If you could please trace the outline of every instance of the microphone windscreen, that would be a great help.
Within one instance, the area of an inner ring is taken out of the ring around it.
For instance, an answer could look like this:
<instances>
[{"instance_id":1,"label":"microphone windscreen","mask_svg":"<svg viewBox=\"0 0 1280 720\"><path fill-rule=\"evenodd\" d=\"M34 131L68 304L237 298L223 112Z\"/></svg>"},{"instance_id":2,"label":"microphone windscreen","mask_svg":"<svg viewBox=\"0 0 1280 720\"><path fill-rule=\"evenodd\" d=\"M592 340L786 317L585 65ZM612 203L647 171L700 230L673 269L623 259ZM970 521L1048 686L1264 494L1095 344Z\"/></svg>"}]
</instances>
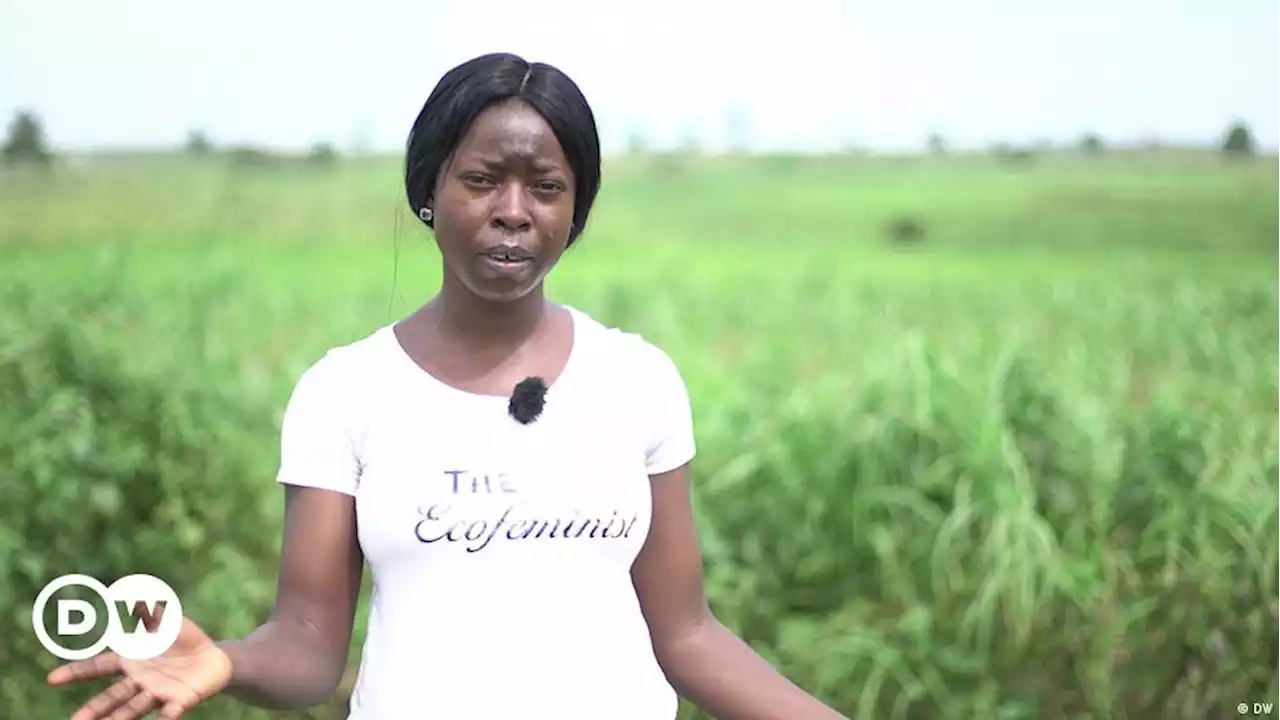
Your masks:
<instances>
[{"instance_id":1,"label":"microphone windscreen","mask_svg":"<svg viewBox=\"0 0 1280 720\"><path fill-rule=\"evenodd\" d=\"M528 377L517 384L514 389L509 402L509 414L520 423L529 424L539 417L544 407L546 393L548 389L546 384L540 377Z\"/></svg>"}]
</instances>

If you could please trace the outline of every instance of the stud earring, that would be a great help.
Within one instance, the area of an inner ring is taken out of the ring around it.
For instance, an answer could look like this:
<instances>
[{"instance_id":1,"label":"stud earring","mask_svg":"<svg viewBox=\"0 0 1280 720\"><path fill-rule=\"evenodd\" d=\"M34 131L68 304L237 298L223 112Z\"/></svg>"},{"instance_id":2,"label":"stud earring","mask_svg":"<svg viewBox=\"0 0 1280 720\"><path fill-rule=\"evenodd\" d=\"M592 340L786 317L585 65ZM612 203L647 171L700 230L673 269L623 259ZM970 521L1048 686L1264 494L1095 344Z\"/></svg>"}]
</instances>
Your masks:
<instances>
[{"instance_id":1,"label":"stud earring","mask_svg":"<svg viewBox=\"0 0 1280 720\"><path fill-rule=\"evenodd\" d=\"M432 222L433 216L433 212L431 208L427 207L422 207L419 212L419 216L422 221L428 223Z\"/></svg>"}]
</instances>

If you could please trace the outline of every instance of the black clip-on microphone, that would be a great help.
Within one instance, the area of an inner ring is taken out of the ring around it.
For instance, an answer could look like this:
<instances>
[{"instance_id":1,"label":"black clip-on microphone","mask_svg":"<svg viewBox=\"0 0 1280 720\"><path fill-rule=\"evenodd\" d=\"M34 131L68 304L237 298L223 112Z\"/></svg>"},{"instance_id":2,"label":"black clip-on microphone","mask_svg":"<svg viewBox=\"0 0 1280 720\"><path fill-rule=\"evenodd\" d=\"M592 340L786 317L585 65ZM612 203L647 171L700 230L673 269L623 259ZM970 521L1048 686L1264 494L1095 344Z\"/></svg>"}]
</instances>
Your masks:
<instances>
[{"instance_id":1,"label":"black clip-on microphone","mask_svg":"<svg viewBox=\"0 0 1280 720\"><path fill-rule=\"evenodd\" d=\"M510 398L508 409L509 413L514 419L522 424L526 425L534 421L540 416L545 404L545 397L548 389L546 384L540 377L528 377L517 384L514 389Z\"/></svg>"}]
</instances>

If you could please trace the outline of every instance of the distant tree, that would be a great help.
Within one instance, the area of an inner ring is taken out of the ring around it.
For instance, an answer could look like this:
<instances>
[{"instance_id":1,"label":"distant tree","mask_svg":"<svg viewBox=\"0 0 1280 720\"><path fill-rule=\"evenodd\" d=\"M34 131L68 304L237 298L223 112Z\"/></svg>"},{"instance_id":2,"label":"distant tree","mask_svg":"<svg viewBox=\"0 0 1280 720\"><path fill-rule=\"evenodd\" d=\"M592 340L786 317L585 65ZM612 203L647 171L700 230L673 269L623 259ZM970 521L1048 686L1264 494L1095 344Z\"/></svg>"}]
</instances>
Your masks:
<instances>
[{"instance_id":1,"label":"distant tree","mask_svg":"<svg viewBox=\"0 0 1280 720\"><path fill-rule=\"evenodd\" d=\"M232 167L241 170L261 170L280 166L281 158L273 153L251 145L241 145L229 149L228 154Z\"/></svg>"},{"instance_id":2,"label":"distant tree","mask_svg":"<svg viewBox=\"0 0 1280 720\"><path fill-rule=\"evenodd\" d=\"M46 165L52 161L52 154L47 147L41 121L33 112L22 110L17 113L8 127L7 137L0 154L6 164L26 163Z\"/></svg>"},{"instance_id":3,"label":"distant tree","mask_svg":"<svg viewBox=\"0 0 1280 720\"><path fill-rule=\"evenodd\" d=\"M1080 151L1088 155L1097 155L1104 152L1104 142L1098 134L1090 132L1085 134L1080 140L1079 145Z\"/></svg>"},{"instance_id":4,"label":"distant tree","mask_svg":"<svg viewBox=\"0 0 1280 720\"><path fill-rule=\"evenodd\" d=\"M1032 148L1013 145L1006 141L998 141L992 145L990 152L998 161L1011 165L1025 165L1034 159L1035 154Z\"/></svg>"},{"instance_id":5,"label":"distant tree","mask_svg":"<svg viewBox=\"0 0 1280 720\"><path fill-rule=\"evenodd\" d=\"M206 132L199 130L193 130L188 135L186 146L186 151L191 154L198 155L203 155L212 151L212 143Z\"/></svg>"},{"instance_id":6,"label":"distant tree","mask_svg":"<svg viewBox=\"0 0 1280 720\"><path fill-rule=\"evenodd\" d=\"M1252 155L1255 151L1255 142L1251 132L1247 125L1242 122L1236 122L1229 127L1225 135L1222 145L1222 150L1229 155Z\"/></svg>"},{"instance_id":7,"label":"distant tree","mask_svg":"<svg viewBox=\"0 0 1280 720\"><path fill-rule=\"evenodd\" d=\"M332 143L324 142L320 142L313 146L308 155L307 159L310 164L321 166L329 166L335 164L338 158L338 154L336 149Z\"/></svg>"},{"instance_id":8,"label":"distant tree","mask_svg":"<svg viewBox=\"0 0 1280 720\"><path fill-rule=\"evenodd\" d=\"M942 155L946 154L947 150L944 138L938 133L933 133L928 136L927 143L928 153L935 155Z\"/></svg>"}]
</instances>

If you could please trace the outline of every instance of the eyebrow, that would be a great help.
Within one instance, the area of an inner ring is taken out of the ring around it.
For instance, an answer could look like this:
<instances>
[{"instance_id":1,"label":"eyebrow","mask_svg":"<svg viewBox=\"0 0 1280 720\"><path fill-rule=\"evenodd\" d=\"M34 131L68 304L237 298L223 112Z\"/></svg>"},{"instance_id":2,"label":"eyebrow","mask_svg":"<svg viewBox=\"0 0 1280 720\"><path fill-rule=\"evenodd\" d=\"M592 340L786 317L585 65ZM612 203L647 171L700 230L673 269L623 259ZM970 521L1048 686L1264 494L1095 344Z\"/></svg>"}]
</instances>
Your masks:
<instances>
[{"instance_id":1,"label":"eyebrow","mask_svg":"<svg viewBox=\"0 0 1280 720\"><path fill-rule=\"evenodd\" d=\"M496 167L501 167L507 164L501 157L487 154L476 154L472 156L473 160L491 168ZM553 161L538 158L532 160L532 166L535 171L540 172L549 172L562 170L560 164Z\"/></svg>"}]
</instances>

